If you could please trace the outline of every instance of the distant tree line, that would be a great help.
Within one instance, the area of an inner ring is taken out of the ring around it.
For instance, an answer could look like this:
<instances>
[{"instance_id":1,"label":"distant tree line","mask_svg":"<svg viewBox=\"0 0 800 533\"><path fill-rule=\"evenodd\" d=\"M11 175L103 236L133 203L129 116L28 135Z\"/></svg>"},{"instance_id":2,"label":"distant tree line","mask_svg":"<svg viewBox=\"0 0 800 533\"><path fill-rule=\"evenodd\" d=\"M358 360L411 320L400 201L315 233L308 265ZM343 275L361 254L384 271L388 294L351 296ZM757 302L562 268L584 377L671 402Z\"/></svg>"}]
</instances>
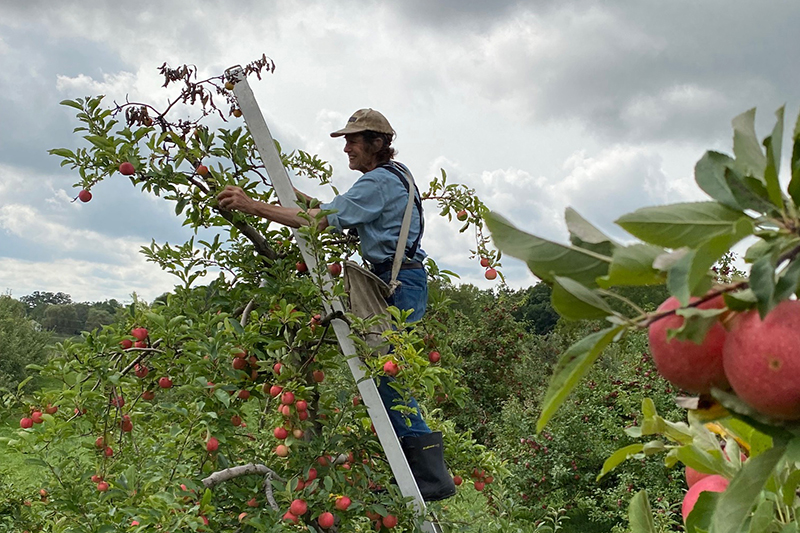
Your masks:
<instances>
[{"instance_id":1,"label":"distant tree line","mask_svg":"<svg viewBox=\"0 0 800 533\"><path fill-rule=\"evenodd\" d=\"M106 300L101 302L87 302L79 303L73 302L70 295L62 292L53 293L37 291L29 295L20 297L19 301L25 305L27 317L37 322L43 329L51 331L62 336L78 335L83 331L91 331L104 325L112 324L115 320L116 313L124 307L115 299Z\"/></svg>"}]
</instances>

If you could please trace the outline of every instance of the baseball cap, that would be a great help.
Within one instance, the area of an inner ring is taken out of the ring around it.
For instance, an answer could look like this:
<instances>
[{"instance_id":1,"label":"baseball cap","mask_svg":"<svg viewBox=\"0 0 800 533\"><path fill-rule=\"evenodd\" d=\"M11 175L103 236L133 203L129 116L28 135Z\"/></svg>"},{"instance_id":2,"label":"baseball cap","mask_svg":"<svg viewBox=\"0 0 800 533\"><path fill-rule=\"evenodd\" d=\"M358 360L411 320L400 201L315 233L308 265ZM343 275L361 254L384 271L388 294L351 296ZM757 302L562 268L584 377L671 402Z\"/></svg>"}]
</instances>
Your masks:
<instances>
[{"instance_id":1,"label":"baseball cap","mask_svg":"<svg viewBox=\"0 0 800 533\"><path fill-rule=\"evenodd\" d=\"M386 118L379 112L370 108L357 110L348 120L347 124L344 128L330 133L331 137L338 137L354 133L358 133L366 131L372 131L394 135L395 132Z\"/></svg>"}]
</instances>

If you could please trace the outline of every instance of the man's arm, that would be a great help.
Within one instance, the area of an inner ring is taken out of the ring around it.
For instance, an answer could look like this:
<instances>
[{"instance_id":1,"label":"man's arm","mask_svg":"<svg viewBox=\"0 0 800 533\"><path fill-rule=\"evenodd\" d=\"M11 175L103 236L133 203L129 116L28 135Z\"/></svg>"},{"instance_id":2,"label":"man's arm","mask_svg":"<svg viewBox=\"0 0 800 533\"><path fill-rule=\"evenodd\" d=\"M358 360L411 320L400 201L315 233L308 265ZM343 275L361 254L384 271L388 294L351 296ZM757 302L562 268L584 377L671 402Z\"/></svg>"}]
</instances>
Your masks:
<instances>
[{"instance_id":1,"label":"man's arm","mask_svg":"<svg viewBox=\"0 0 800 533\"><path fill-rule=\"evenodd\" d=\"M233 186L226 186L217 196L219 207L226 210L235 210L256 216L294 228L298 228L305 225L309 225L309 221L299 215L303 210L296 207L285 207L269 204L250 198L241 188ZM320 221L318 226L320 230L325 228L329 225L327 217L323 217ZM308 209L308 214L313 218L319 214L320 209Z\"/></svg>"}]
</instances>

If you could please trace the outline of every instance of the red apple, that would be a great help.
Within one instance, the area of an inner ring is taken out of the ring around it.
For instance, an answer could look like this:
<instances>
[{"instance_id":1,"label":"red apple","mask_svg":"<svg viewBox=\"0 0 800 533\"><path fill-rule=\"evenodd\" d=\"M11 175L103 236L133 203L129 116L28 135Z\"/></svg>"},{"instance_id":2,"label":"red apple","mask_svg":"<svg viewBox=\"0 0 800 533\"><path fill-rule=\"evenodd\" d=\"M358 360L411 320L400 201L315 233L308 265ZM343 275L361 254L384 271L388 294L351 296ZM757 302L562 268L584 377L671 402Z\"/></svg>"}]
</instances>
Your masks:
<instances>
[{"instance_id":1,"label":"red apple","mask_svg":"<svg viewBox=\"0 0 800 533\"><path fill-rule=\"evenodd\" d=\"M104 455L107 457L112 457L114 453L113 449L109 446L107 446L104 450Z\"/></svg>"},{"instance_id":2,"label":"red apple","mask_svg":"<svg viewBox=\"0 0 800 533\"><path fill-rule=\"evenodd\" d=\"M458 211L458 212L456 216L459 221L463 221L467 220L468 216L468 212L467 211L462 209L463 210Z\"/></svg>"},{"instance_id":3,"label":"red apple","mask_svg":"<svg viewBox=\"0 0 800 533\"><path fill-rule=\"evenodd\" d=\"M335 506L337 510L343 511L347 510L351 504L351 499L346 496L339 496L335 501Z\"/></svg>"},{"instance_id":4,"label":"red apple","mask_svg":"<svg viewBox=\"0 0 800 533\"><path fill-rule=\"evenodd\" d=\"M80 201L85 203L90 201L92 198L92 194L90 191L86 190L81 190L78 194L78 198Z\"/></svg>"},{"instance_id":5,"label":"red apple","mask_svg":"<svg viewBox=\"0 0 800 533\"><path fill-rule=\"evenodd\" d=\"M277 363L275 363L275 365L273 367L274 372L278 375L280 375L283 364L279 362Z\"/></svg>"},{"instance_id":6,"label":"red apple","mask_svg":"<svg viewBox=\"0 0 800 533\"><path fill-rule=\"evenodd\" d=\"M106 481L102 481L98 483L97 483L96 487L99 492L105 492L109 489L109 485Z\"/></svg>"},{"instance_id":7,"label":"red apple","mask_svg":"<svg viewBox=\"0 0 800 533\"><path fill-rule=\"evenodd\" d=\"M295 397L293 393L291 392L284 392L281 397L281 403L285 405L292 405L295 401Z\"/></svg>"},{"instance_id":8,"label":"red apple","mask_svg":"<svg viewBox=\"0 0 800 533\"><path fill-rule=\"evenodd\" d=\"M301 499L296 499L291 502L290 506L289 511L296 516L301 516L307 512L307 505L305 501Z\"/></svg>"},{"instance_id":9,"label":"red apple","mask_svg":"<svg viewBox=\"0 0 800 533\"><path fill-rule=\"evenodd\" d=\"M480 265L485 268L488 268L490 265L490 261L488 258L482 257L480 260Z\"/></svg>"},{"instance_id":10,"label":"red apple","mask_svg":"<svg viewBox=\"0 0 800 533\"><path fill-rule=\"evenodd\" d=\"M485 278L488 280L492 280L496 279L497 275L497 271L493 268L490 268L486 270L485 274Z\"/></svg>"},{"instance_id":11,"label":"red apple","mask_svg":"<svg viewBox=\"0 0 800 533\"><path fill-rule=\"evenodd\" d=\"M281 444L275 447L275 454L280 457L287 457L289 454L289 450L287 446L283 444Z\"/></svg>"},{"instance_id":12,"label":"red apple","mask_svg":"<svg viewBox=\"0 0 800 533\"><path fill-rule=\"evenodd\" d=\"M205 176L208 174L209 170L205 165L199 165L196 169L197 174L201 176Z\"/></svg>"},{"instance_id":13,"label":"red apple","mask_svg":"<svg viewBox=\"0 0 800 533\"><path fill-rule=\"evenodd\" d=\"M342 268L340 264L338 263L333 263L328 265L328 270L330 274L334 277L338 277L341 273Z\"/></svg>"},{"instance_id":14,"label":"red apple","mask_svg":"<svg viewBox=\"0 0 800 533\"><path fill-rule=\"evenodd\" d=\"M276 397L281 394L282 390L283 392L283 387L276 385L272 385L269 390L269 392L270 396L275 397Z\"/></svg>"},{"instance_id":15,"label":"red apple","mask_svg":"<svg viewBox=\"0 0 800 533\"><path fill-rule=\"evenodd\" d=\"M694 484L687 492L684 497L682 505L682 517L685 522L697 501L701 492L707 491L714 492L724 492L730 482L727 479L718 475L713 475L700 480Z\"/></svg>"},{"instance_id":16,"label":"red apple","mask_svg":"<svg viewBox=\"0 0 800 533\"><path fill-rule=\"evenodd\" d=\"M172 388L173 384L172 380L168 377L164 376L166 377L161 377L158 381L159 387L164 388L162 389L167 389Z\"/></svg>"},{"instance_id":17,"label":"red apple","mask_svg":"<svg viewBox=\"0 0 800 533\"><path fill-rule=\"evenodd\" d=\"M143 392L141 396L143 400L150 401L154 399L155 395L154 391L152 390L148 390Z\"/></svg>"},{"instance_id":18,"label":"red apple","mask_svg":"<svg viewBox=\"0 0 800 533\"><path fill-rule=\"evenodd\" d=\"M324 529L328 529L334 526L334 517L332 513L328 512L323 512L318 519L319 526Z\"/></svg>"},{"instance_id":19,"label":"red apple","mask_svg":"<svg viewBox=\"0 0 800 533\"><path fill-rule=\"evenodd\" d=\"M137 328L132 329L131 334L133 337L140 341L144 341L147 338L148 334L148 330L145 328L141 327L137 327Z\"/></svg>"},{"instance_id":20,"label":"red apple","mask_svg":"<svg viewBox=\"0 0 800 533\"><path fill-rule=\"evenodd\" d=\"M457 475L453 477L453 481L456 486L460 486L462 484L463 480L461 476Z\"/></svg>"},{"instance_id":21,"label":"red apple","mask_svg":"<svg viewBox=\"0 0 800 533\"><path fill-rule=\"evenodd\" d=\"M122 348L126 350L131 348L132 346L133 348L133 343L134 342L129 339L124 339L119 343Z\"/></svg>"},{"instance_id":22,"label":"red apple","mask_svg":"<svg viewBox=\"0 0 800 533\"><path fill-rule=\"evenodd\" d=\"M316 479L318 474L316 469L312 467L310 469L309 467L308 475L306 481L307 484L312 482L312 481Z\"/></svg>"},{"instance_id":23,"label":"red apple","mask_svg":"<svg viewBox=\"0 0 800 533\"><path fill-rule=\"evenodd\" d=\"M128 162L123 162L119 167L119 172L124 175L132 175L135 173L135 169L132 163Z\"/></svg>"},{"instance_id":24,"label":"red apple","mask_svg":"<svg viewBox=\"0 0 800 533\"><path fill-rule=\"evenodd\" d=\"M54 415L58 410L58 406L54 406L50 404L49 403L45 410L46 413L52 415Z\"/></svg>"},{"instance_id":25,"label":"red apple","mask_svg":"<svg viewBox=\"0 0 800 533\"><path fill-rule=\"evenodd\" d=\"M257 499L254 497L247 501L247 506L252 507L257 507L258 505Z\"/></svg>"},{"instance_id":26,"label":"red apple","mask_svg":"<svg viewBox=\"0 0 800 533\"><path fill-rule=\"evenodd\" d=\"M474 488L478 491L483 491L485 487L485 482L481 481L475 481L474 484Z\"/></svg>"},{"instance_id":27,"label":"red apple","mask_svg":"<svg viewBox=\"0 0 800 533\"><path fill-rule=\"evenodd\" d=\"M23 417L20 421L20 427L24 429L32 428L33 424L33 420L32 419L27 417Z\"/></svg>"},{"instance_id":28,"label":"red apple","mask_svg":"<svg viewBox=\"0 0 800 533\"><path fill-rule=\"evenodd\" d=\"M231 424L237 427L241 425L242 423L241 417L237 415L233 415L231 418Z\"/></svg>"},{"instance_id":29,"label":"red apple","mask_svg":"<svg viewBox=\"0 0 800 533\"><path fill-rule=\"evenodd\" d=\"M214 437L210 437L206 443L206 450L209 452L213 452L217 451L219 447L219 443L218 439Z\"/></svg>"},{"instance_id":30,"label":"red apple","mask_svg":"<svg viewBox=\"0 0 800 533\"><path fill-rule=\"evenodd\" d=\"M312 374L314 382L320 383L324 381L325 375L323 371L319 370L315 370Z\"/></svg>"},{"instance_id":31,"label":"red apple","mask_svg":"<svg viewBox=\"0 0 800 533\"><path fill-rule=\"evenodd\" d=\"M34 424L40 424L44 422L43 418L42 417L42 412L38 411L34 411L31 415L31 418Z\"/></svg>"},{"instance_id":32,"label":"red apple","mask_svg":"<svg viewBox=\"0 0 800 533\"><path fill-rule=\"evenodd\" d=\"M238 394L238 398L245 400L249 399L249 398L251 394L249 390L243 389L244 390L240 390Z\"/></svg>"},{"instance_id":33,"label":"red apple","mask_svg":"<svg viewBox=\"0 0 800 533\"><path fill-rule=\"evenodd\" d=\"M702 343L698 344L689 340L683 341L677 339L667 340L668 330L681 328L685 318L674 313L655 321L648 327L648 338L653 360L659 373L668 381L677 387L693 393L708 393L712 387L727 389L728 383L723 366L723 348L727 333L721 323L717 322L711 327ZM681 306L676 297L670 297L658 307L657 313L675 310ZM699 304L698 309L713 309L725 307L721 296ZM698 298L692 298L689 302L695 302Z\"/></svg>"},{"instance_id":34,"label":"red apple","mask_svg":"<svg viewBox=\"0 0 800 533\"><path fill-rule=\"evenodd\" d=\"M306 411L308 406L307 402L304 400L300 400L295 403L295 407L297 411Z\"/></svg>"},{"instance_id":35,"label":"red apple","mask_svg":"<svg viewBox=\"0 0 800 533\"><path fill-rule=\"evenodd\" d=\"M140 378L144 378L148 375L149 371L148 367L144 365L142 365L136 364L134 368L135 368L135 375Z\"/></svg>"},{"instance_id":36,"label":"red apple","mask_svg":"<svg viewBox=\"0 0 800 533\"><path fill-rule=\"evenodd\" d=\"M390 360L383 365L383 370L386 375L392 376L396 376L399 371L399 366L394 361Z\"/></svg>"},{"instance_id":37,"label":"red apple","mask_svg":"<svg viewBox=\"0 0 800 533\"><path fill-rule=\"evenodd\" d=\"M440 359L440 353L437 351L431 351L428 357L430 362L433 363L438 363Z\"/></svg>"},{"instance_id":38,"label":"red apple","mask_svg":"<svg viewBox=\"0 0 800 533\"><path fill-rule=\"evenodd\" d=\"M103 449L105 446L105 439L102 435L96 439L95 443L95 447L99 449Z\"/></svg>"},{"instance_id":39,"label":"red apple","mask_svg":"<svg viewBox=\"0 0 800 533\"><path fill-rule=\"evenodd\" d=\"M146 341L136 341L133 346L136 348L147 348L147 344Z\"/></svg>"},{"instance_id":40,"label":"red apple","mask_svg":"<svg viewBox=\"0 0 800 533\"><path fill-rule=\"evenodd\" d=\"M285 521L291 522L296 524L297 522L298 524L298 517L290 512L291 511L287 511L283 516L282 519Z\"/></svg>"},{"instance_id":41,"label":"red apple","mask_svg":"<svg viewBox=\"0 0 800 533\"><path fill-rule=\"evenodd\" d=\"M276 427L273 432L273 433L275 437L276 438L280 440L285 440L288 436L288 432L286 428L282 427Z\"/></svg>"},{"instance_id":42,"label":"red apple","mask_svg":"<svg viewBox=\"0 0 800 533\"><path fill-rule=\"evenodd\" d=\"M383 526L387 528L387 529L391 529L395 527L398 523L398 520L396 516L389 514L382 518Z\"/></svg>"},{"instance_id":43,"label":"red apple","mask_svg":"<svg viewBox=\"0 0 800 533\"><path fill-rule=\"evenodd\" d=\"M297 262L296 265L296 269L298 273L303 273L307 271L308 269L307 265L303 262Z\"/></svg>"},{"instance_id":44,"label":"red apple","mask_svg":"<svg viewBox=\"0 0 800 533\"><path fill-rule=\"evenodd\" d=\"M247 365L247 361L244 359L238 358L234 358L232 364L233 368L237 370L243 370Z\"/></svg>"}]
</instances>

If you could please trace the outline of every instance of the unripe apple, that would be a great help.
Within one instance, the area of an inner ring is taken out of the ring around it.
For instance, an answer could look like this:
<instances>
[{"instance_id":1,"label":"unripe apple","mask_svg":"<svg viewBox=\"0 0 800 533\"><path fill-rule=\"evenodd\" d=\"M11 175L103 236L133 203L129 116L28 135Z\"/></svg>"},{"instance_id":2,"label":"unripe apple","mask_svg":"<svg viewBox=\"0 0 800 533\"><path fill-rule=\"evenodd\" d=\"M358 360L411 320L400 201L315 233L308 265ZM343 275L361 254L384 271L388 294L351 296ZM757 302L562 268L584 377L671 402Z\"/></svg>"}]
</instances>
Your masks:
<instances>
[{"instance_id":1,"label":"unripe apple","mask_svg":"<svg viewBox=\"0 0 800 533\"><path fill-rule=\"evenodd\" d=\"M281 397L281 403L285 405L290 405L294 403L295 401L295 397L293 393L289 391L290 392L284 392Z\"/></svg>"},{"instance_id":2,"label":"unripe apple","mask_svg":"<svg viewBox=\"0 0 800 533\"><path fill-rule=\"evenodd\" d=\"M301 499L296 499L291 502L289 510L294 515L299 517L307 512L307 505L305 501Z\"/></svg>"},{"instance_id":3,"label":"unripe apple","mask_svg":"<svg viewBox=\"0 0 800 533\"><path fill-rule=\"evenodd\" d=\"M131 334L133 337L140 341L144 341L147 338L148 334L148 330L145 328L141 327L137 327L137 328L132 329Z\"/></svg>"},{"instance_id":4,"label":"unripe apple","mask_svg":"<svg viewBox=\"0 0 800 533\"><path fill-rule=\"evenodd\" d=\"M92 198L92 194L90 191L86 190L81 190L78 194L78 198L80 201L85 203L90 201Z\"/></svg>"},{"instance_id":5,"label":"unripe apple","mask_svg":"<svg viewBox=\"0 0 800 533\"><path fill-rule=\"evenodd\" d=\"M718 475L712 475L701 480L694 484L687 492L684 497L682 505L682 516L685 524L687 518L692 510L698 499L701 492L709 491L712 492L724 492L730 482L725 478Z\"/></svg>"},{"instance_id":6,"label":"unripe apple","mask_svg":"<svg viewBox=\"0 0 800 533\"><path fill-rule=\"evenodd\" d=\"M32 419L27 417L23 417L20 421L20 427L24 429L32 428L33 424L33 420Z\"/></svg>"},{"instance_id":7,"label":"unripe apple","mask_svg":"<svg viewBox=\"0 0 800 533\"><path fill-rule=\"evenodd\" d=\"M382 518L383 526L387 528L387 529L391 529L395 527L397 525L398 521L397 517L393 515L389 514Z\"/></svg>"},{"instance_id":8,"label":"unripe apple","mask_svg":"<svg viewBox=\"0 0 800 533\"><path fill-rule=\"evenodd\" d=\"M276 438L280 440L285 440L288 436L288 432L286 428L282 427L276 427L273 432L273 433L275 437Z\"/></svg>"},{"instance_id":9,"label":"unripe apple","mask_svg":"<svg viewBox=\"0 0 800 533\"><path fill-rule=\"evenodd\" d=\"M428 358L431 363L438 363L440 359L440 353L437 351L431 351L429 354Z\"/></svg>"},{"instance_id":10,"label":"unripe apple","mask_svg":"<svg viewBox=\"0 0 800 533\"><path fill-rule=\"evenodd\" d=\"M106 481L102 481L98 483L97 483L96 487L99 492L105 492L109 489L109 485Z\"/></svg>"},{"instance_id":11,"label":"unripe apple","mask_svg":"<svg viewBox=\"0 0 800 533\"><path fill-rule=\"evenodd\" d=\"M390 360L383 365L383 370L386 375L392 376L396 376L399 371L399 366L394 361Z\"/></svg>"},{"instance_id":12,"label":"unripe apple","mask_svg":"<svg viewBox=\"0 0 800 533\"><path fill-rule=\"evenodd\" d=\"M755 410L772 418L784 420L800 420L800 363L800 300L786 300L777 305L762 321L757 311L749 311L738 316L734 319L724 345L723 354L724 371L736 395Z\"/></svg>"},{"instance_id":13,"label":"unripe apple","mask_svg":"<svg viewBox=\"0 0 800 533\"><path fill-rule=\"evenodd\" d=\"M326 511L321 514L318 519L319 525L324 529L328 529L334 526L334 517L332 513Z\"/></svg>"},{"instance_id":14,"label":"unripe apple","mask_svg":"<svg viewBox=\"0 0 800 533\"><path fill-rule=\"evenodd\" d=\"M132 175L135 173L135 169L132 163L128 162L123 162L119 167L119 172L124 175Z\"/></svg>"},{"instance_id":15,"label":"unripe apple","mask_svg":"<svg viewBox=\"0 0 800 533\"><path fill-rule=\"evenodd\" d=\"M488 258L482 257L480 260L480 265L485 268L487 268L490 266L490 262Z\"/></svg>"},{"instance_id":16,"label":"unripe apple","mask_svg":"<svg viewBox=\"0 0 800 533\"><path fill-rule=\"evenodd\" d=\"M485 274L485 278L488 280L492 280L496 279L497 275L497 271L493 268L490 268L486 270Z\"/></svg>"},{"instance_id":17,"label":"unripe apple","mask_svg":"<svg viewBox=\"0 0 800 533\"><path fill-rule=\"evenodd\" d=\"M674 339L667 341L668 330L680 328L684 322L684 317L674 314L655 321L648 327L648 339L654 363L659 373L668 381L677 387L695 393L708 393L712 387L728 389L728 382L723 366L723 347L726 337L726 332L721 323L717 322L711 327L702 343L698 344L688 340L684 341ZM657 308L657 313L675 310L681 306L676 297L670 297ZM698 309L716 309L725 307L721 296L699 304ZM693 298L689 302L695 302L698 298Z\"/></svg>"},{"instance_id":18,"label":"unripe apple","mask_svg":"<svg viewBox=\"0 0 800 533\"><path fill-rule=\"evenodd\" d=\"M133 345L133 341L129 339L124 339L119 343L123 350L131 349L130 348L134 346Z\"/></svg>"},{"instance_id":19,"label":"unripe apple","mask_svg":"<svg viewBox=\"0 0 800 533\"><path fill-rule=\"evenodd\" d=\"M199 165L196 169L197 174L201 176L206 176L209 172L209 168L204 165Z\"/></svg>"},{"instance_id":20,"label":"unripe apple","mask_svg":"<svg viewBox=\"0 0 800 533\"><path fill-rule=\"evenodd\" d=\"M321 370L316 370L312 372L313 379L315 382L320 383L324 381L325 375L323 371Z\"/></svg>"},{"instance_id":21,"label":"unripe apple","mask_svg":"<svg viewBox=\"0 0 800 533\"><path fill-rule=\"evenodd\" d=\"M219 446L219 442L217 438L215 437L210 437L206 443L206 450L209 452L214 452L218 450Z\"/></svg>"},{"instance_id":22,"label":"unripe apple","mask_svg":"<svg viewBox=\"0 0 800 533\"><path fill-rule=\"evenodd\" d=\"M166 377L161 377L158 381L159 387L164 388L162 389L167 389L172 388L173 384L172 380L168 377L164 376Z\"/></svg>"},{"instance_id":23,"label":"unripe apple","mask_svg":"<svg viewBox=\"0 0 800 533\"><path fill-rule=\"evenodd\" d=\"M342 268L340 264L338 263L333 263L328 265L328 270L330 274L334 277L338 277L341 273Z\"/></svg>"},{"instance_id":24,"label":"unripe apple","mask_svg":"<svg viewBox=\"0 0 800 533\"><path fill-rule=\"evenodd\" d=\"M298 273L303 273L307 271L308 269L306 263L302 262L297 262L296 265L296 269Z\"/></svg>"},{"instance_id":25,"label":"unripe apple","mask_svg":"<svg viewBox=\"0 0 800 533\"><path fill-rule=\"evenodd\" d=\"M289 454L289 450L287 446L283 444L279 444L275 449L275 454L280 457L287 457Z\"/></svg>"},{"instance_id":26,"label":"unripe apple","mask_svg":"<svg viewBox=\"0 0 800 533\"><path fill-rule=\"evenodd\" d=\"M468 215L467 211L462 209L463 210L458 211L457 216L458 221L463 221L467 220L468 216Z\"/></svg>"},{"instance_id":27,"label":"unripe apple","mask_svg":"<svg viewBox=\"0 0 800 533\"><path fill-rule=\"evenodd\" d=\"M343 511L347 510L351 504L351 499L346 496L339 496L335 501L335 506L337 510Z\"/></svg>"}]
</instances>

